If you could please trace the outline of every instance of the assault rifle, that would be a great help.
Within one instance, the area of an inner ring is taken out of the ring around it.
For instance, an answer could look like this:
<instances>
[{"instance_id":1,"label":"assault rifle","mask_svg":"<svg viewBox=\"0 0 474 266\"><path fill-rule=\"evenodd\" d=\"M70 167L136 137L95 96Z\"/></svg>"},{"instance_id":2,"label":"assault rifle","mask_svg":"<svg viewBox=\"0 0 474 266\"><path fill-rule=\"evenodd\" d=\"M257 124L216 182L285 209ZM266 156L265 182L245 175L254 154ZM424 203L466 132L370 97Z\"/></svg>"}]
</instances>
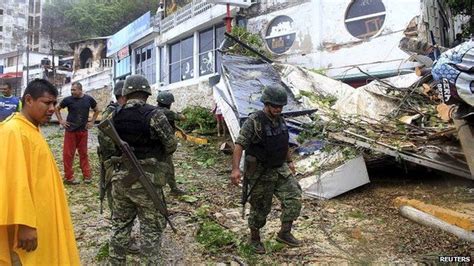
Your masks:
<instances>
[{"instance_id":1,"label":"assault rifle","mask_svg":"<svg viewBox=\"0 0 474 266\"><path fill-rule=\"evenodd\" d=\"M246 218L245 217L245 210L246 204L255 187L261 178L265 173L267 169L263 169L260 173L254 184L250 187L249 188L250 184L247 176L250 176L254 174L256 170L257 164L257 160L254 156L248 155L246 155L245 160L245 167L244 176L242 184L242 193L241 197L242 211L242 219Z\"/></svg>"},{"instance_id":2,"label":"assault rifle","mask_svg":"<svg viewBox=\"0 0 474 266\"><path fill-rule=\"evenodd\" d=\"M104 163L101 159L100 166L100 171L99 190L100 209L100 214L104 213L103 212L103 201L105 197L107 189L107 184L105 176L106 174ZM98 146L98 153L100 153L99 148Z\"/></svg>"},{"instance_id":3,"label":"assault rifle","mask_svg":"<svg viewBox=\"0 0 474 266\"><path fill-rule=\"evenodd\" d=\"M122 140L118 134L113 124L110 119L106 119L98 125L99 130L100 130L106 135L121 149L122 153L123 162L130 173L122 180L125 186L130 186L138 180L142 185L150 197L157 210L163 215L167 222L175 234L177 231L170 220L163 192L161 191L163 196L161 198L156 191L154 186L149 178L146 174L132 150L128 143Z\"/></svg>"}]
</instances>

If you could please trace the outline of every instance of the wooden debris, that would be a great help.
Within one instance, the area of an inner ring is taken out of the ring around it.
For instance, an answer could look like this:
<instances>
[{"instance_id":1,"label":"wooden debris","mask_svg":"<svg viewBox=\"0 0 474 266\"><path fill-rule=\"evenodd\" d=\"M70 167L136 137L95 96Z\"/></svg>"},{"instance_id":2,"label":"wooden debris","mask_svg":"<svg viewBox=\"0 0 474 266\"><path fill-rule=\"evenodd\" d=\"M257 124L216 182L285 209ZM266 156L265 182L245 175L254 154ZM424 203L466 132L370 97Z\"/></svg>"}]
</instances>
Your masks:
<instances>
[{"instance_id":1,"label":"wooden debris","mask_svg":"<svg viewBox=\"0 0 474 266\"><path fill-rule=\"evenodd\" d=\"M438 117L440 117L444 122L448 122L451 120L453 111L453 105L449 106L444 103L437 105L436 109L438 113Z\"/></svg>"}]
</instances>

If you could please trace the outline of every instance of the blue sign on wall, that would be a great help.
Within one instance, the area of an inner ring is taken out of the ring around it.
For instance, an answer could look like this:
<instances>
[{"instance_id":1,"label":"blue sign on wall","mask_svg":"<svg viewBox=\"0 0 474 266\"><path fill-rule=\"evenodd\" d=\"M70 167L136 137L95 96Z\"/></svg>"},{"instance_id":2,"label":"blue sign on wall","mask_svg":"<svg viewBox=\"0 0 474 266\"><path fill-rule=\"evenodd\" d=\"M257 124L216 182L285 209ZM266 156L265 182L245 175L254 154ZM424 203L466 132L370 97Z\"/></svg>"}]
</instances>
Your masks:
<instances>
[{"instance_id":1,"label":"blue sign on wall","mask_svg":"<svg viewBox=\"0 0 474 266\"><path fill-rule=\"evenodd\" d=\"M4 70L4 66L2 65L0 65L0 74L3 74Z\"/></svg>"},{"instance_id":2,"label":"blue sign on wall","mask_svg":"<svg viewBox=\"0 0 474 266\"><path fill-rule=\"evenodd\" d=\"M118 52L119 50L133 42L142 37L143 33L151 27L150 23L151 19L151 12L149 11L113 35L112 37L108 39L107 44L107 58L114 54Z\"/></svg>"}]
</instances>

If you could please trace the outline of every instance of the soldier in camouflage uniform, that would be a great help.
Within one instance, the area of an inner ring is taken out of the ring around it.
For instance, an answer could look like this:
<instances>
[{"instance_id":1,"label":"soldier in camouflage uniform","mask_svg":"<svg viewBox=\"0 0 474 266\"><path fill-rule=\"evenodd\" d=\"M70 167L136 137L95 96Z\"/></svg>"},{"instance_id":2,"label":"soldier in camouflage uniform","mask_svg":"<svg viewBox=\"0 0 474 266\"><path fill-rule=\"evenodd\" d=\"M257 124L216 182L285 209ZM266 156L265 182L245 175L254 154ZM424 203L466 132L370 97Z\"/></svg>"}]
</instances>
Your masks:
<instances>
[{"instance_id":1,"label":"soldier in camouflage uniform","mask_svg":"<svg viewBox=\"0 0 474 266\"><path fill-rule=\"evenodd\" d=\"M164 91L159 92L157 97L158 109L162 111L165 115L167 117L168 121L172 127L176 130L176 121L181 121L185 120L185 116L179 113L170 110L171 106L174 101L174 95L170 92ZM177 196L185 194L185 191L177 187L177 184L175 178L175 174L172 154L164 160L170 165L170 172L166 174L166 179L169 186L171 190L171 194L177 195Z\"/></svg>"},{"instance_id":2,"label":"soldier in camouflage uniform","mask_svg":"<svg viewBox=\"0 0 474 266\"><path fill-rule=\"evenodd\" d=\"M177 149L177 142L174 136L174 132L164 114L153 106L146 104L147 99L151 93L151 89L146 79L140 75L132 75L126 79L123 89L123 94L127 99L126 103L113 117L113 122L120 137L132 147L139 162L156 187L157 194L164 199L161 188L165 183L165 175L168 165L163 162L166 156L170 155ZM155 207L150 197L140 182L136 182L129 187L124 186L122 179L129 174L123 163L112 158L114 170L111 180L112 184L111 191L113 208L112 225L112 233L109 248L109 258L112 265L126 265L126 251L128 246L134 218L137 216L140 222L140 232L142 237L141 248L141 263L148 265L160 265L159 253L162 232L166 226L166 220Z\"/></svg>"},{"instance_id":3,"label":"soldier in camouflage uniform","mask_svg":"<svg viewBox=\"0 0 474 266\"><path fill-rule=\"evenodd\" d=\"M105 195L107 200L107 204L109 208L111 215L113 214L112 196L110 187L111 177L113 173L114 169L113 165L110 159L114 156L120 155L116 149L115 145L103 132L99 130L98 133L98 140L99 144L98 149L98 154L101 170L101 174L104 174L104 178L103 183L100 184L100 189L105 190ZM115 84L114 89L114 93L116 101L109 104L103 112L101 117L103 119L107 119L111 118L114 112L119 106L123 106L126 102L126 98L122 95L122 91L124 83L124 81L120 80ZM132 254L136 254L140 252L140 248L136 241L131 241L127 251Z\"/></svg>"},{"instance_id":4,"label":"soldier in camouflage uniform","mask_svg":"<svg viewBox=\"0 0 474 266\"><path fill-rule=\"evenodd\" d=\"M286 90L280 85L273 85L264 88L261 99L264 104L263 110L251 114L242 126L239 136L236 141L233 157L233 167L231 175L231 180L234 185L240 184L241 175L239 166L243 150L245 150L245 177L248 181L250 196L249 200L251 207L248 222L251 234L250 243L254 248L256 253L262 254L266 252L260 238L260 230L266 223L266 219L271 210L273 194L279 199L282 205L281 222L281 228L277 236L276 240L292 247L301 246L301 242L291 234L292 224L299 216L301 208L301 189L293 174L295 170L290 154L288 129L284 120L280 115L283 107L287 102Z\"/></svg>"},{"instance_id":5,"label":"soldier in camouflage uniform","mask_svg":"<svg viewBox=\"0 0 474 266\"><path fill-rule=\"evenodd\" d=\"M109 208L112 214L112 209L111 196L109 187L110 179L113 169L112 165L110 162L110 157L116 155L117 150L115 146L111 140L107 137L99 129L98 136L98 140L99 144L98 149L98 155L101 167L104 167L106 190L107 201ZM125 104L126 100L124 96L122 96L122 92L124 81L121 80L116 83L114 89L114 94L117 102L110 103L106 108L101 115L102 119L107 119L111 117L116 108Z\"/></svg>"}]
</instances>

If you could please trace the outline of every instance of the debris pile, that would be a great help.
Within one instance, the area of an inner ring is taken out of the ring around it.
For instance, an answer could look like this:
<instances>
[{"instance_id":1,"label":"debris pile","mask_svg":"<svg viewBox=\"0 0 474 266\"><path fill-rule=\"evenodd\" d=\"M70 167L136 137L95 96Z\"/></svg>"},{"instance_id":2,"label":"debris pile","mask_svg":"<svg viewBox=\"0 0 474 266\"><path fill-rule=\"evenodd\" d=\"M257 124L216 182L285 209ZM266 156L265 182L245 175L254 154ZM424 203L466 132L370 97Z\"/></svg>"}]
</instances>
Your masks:
<instances>
[{"instance_id":1,"label":"debris pile","mask_svg":"<svg viewBox=\"0 0 474 266\"><path fill-rule=\"evenodd\" d=\"M367 75L375 80L364 86L355 89L348 85L299 67L280 64L279 69L283 80L299 100L310 108L317 108L317 116L313 116L313 122L304 126L305 131L302 135L309 139L319 138L333 144L353 145L357 147L364 148L366 157L375 157L385 154L406 160L432 168L466 177L470 176L463 153L455 136L456 130L453 124L449 122L449 114L453 109L443 104L430 84L432 80L430 73L420 77L414 73L381 80Z\"/></svg>"}]
</instances>

